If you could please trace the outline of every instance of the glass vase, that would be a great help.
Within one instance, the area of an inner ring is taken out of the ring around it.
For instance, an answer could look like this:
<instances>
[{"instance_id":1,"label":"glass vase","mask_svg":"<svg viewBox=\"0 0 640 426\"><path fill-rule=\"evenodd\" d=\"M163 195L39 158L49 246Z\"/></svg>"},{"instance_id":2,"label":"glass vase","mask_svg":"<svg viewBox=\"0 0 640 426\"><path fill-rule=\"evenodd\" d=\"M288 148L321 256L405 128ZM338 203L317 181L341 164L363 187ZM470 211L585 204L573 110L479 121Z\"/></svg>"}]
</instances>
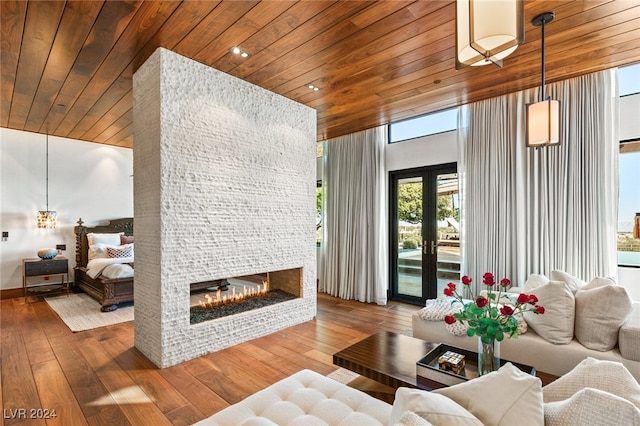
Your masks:
<instances>
[{"instance_id":1,"label":"glass vase","mask_svg":"<svg viewBox=\"0 0 640 426\"><path fill-rule=\"evenodd\" d=\"M483 343L481 338L478 338L478 360L477 364L478 368L478 374L481 376L489 373L498 370L500 366L500 342L496 340L493 340L489 343Z\"/></svg>"}]
</instances>

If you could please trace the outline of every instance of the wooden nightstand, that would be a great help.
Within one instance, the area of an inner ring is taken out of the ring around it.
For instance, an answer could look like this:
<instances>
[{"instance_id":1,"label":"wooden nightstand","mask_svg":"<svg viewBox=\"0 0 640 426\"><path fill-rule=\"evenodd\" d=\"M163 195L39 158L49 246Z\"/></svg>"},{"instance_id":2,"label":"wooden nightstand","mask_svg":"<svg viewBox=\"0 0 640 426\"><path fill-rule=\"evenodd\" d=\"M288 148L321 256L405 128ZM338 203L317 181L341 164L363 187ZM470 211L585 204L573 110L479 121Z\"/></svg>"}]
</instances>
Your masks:
<instances>
[{"instance_id":1,"label":"wooden nightstand","mask_svg":"<svg viewBox=\"0 0 640 426\"><path fill-rule=\"evenodd\" d=\"M68 296L70 287L68 261L66 257L58 256L52 259L23 259L23 293L26 301L27 294L39 294L58 291L65 290ZM50 284L46 284L28 285L28 277L44 277L46 276L52 277L60 277L60 283Z\"/></svg>"}]
</instances>

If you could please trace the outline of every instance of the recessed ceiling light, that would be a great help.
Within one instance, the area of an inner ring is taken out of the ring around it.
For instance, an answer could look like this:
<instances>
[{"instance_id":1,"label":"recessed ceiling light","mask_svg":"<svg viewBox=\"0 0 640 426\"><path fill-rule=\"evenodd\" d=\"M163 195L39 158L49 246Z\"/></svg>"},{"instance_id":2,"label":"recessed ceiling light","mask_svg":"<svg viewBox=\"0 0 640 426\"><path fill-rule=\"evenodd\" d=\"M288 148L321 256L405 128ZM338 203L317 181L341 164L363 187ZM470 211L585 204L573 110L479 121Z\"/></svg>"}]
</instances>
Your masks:
<instances>
[{"instance_id":1,"label":"recessed ceiling light","mask_svg":"<svg viewBox=\"0 0 640 426\"><path fill-rule=\"evenodd\" d=\"M246 58L250 55L246 52L242 52L241 55L241 57Z\"/></svg>"},{"instance_id":2,"label":"recessed ceiling light","mask_svg":"<svg viewBox=\"0 0 640 426\"><path fill-rule=\"evenodd\" d=\"M312 90L317 91L321 90L319 88L319 87L312 85L314 84L309 84L307 87Z\"/></svg>"},{"instance_id":3,"label":"recessed ceiling light","mask_svg":"<svg viewBox=\"0 0 640 426\"><path fill-rule=\"evenodd\" d=\"M232 49L232 53L236 54L240 54L241 52L240 48L236 47L233 47Z\"/></svg>"},{"instance_id":4,"label":"recessed ceiling light","mask_svg":"<svg viewBox=\"0 0 640 426\"><path fill-rule=\"evenodd\" d=\"M308 88L310 89L314 89L315 86L313 85L309 85Z\"/></svg>"}]
</instances>

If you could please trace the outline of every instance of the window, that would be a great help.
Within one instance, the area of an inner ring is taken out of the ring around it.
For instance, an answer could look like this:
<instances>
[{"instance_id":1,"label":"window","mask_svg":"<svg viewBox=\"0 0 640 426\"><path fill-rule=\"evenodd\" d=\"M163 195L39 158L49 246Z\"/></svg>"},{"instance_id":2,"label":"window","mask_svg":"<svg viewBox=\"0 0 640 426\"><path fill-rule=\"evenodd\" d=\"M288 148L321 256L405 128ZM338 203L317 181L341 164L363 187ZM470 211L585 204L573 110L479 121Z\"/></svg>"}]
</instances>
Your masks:
<instances>
[{"instance_id":1,"label":"window","mask_svg":"<svg viewBox=\"0 0 640 426\"><path fill-rule=\"evenodd\" d=\"M389 143L392 143L434 134L455 130L457 129L457 117L458 109L454 108L425 115L393 123L389 125Z\"/></svg>"},{"instance_id":2,"label":"window","mask_svg":"<svg viewBox=\"0 0 640 426\"><path fill-rule=\"evenodd\" d=\"M618 264L622 266L635 266L640 267L640 224L633 225L636 221L640 221L640 217L636 218L636 215L640 214L640 190L637 183L640 182L640 151L635 152L621 153L619 157L619 174L620 172L619 184L618 241L617 239L618 253Z\"/></svg>"},{"instance_id":3,"label":"window","mask_svg":"<svg viewBox=\"0 0 640 426\"><path fill-rule=\"evenodd\" d=\"M618 68L619 92L619 96L625 96L640 93L640 63L632 65Z\"/></svg>"},{"instance_id":4,"label":"window","mask_svg":"<svg viewBox=\"0 0 640 426\"><path fill-rule=\"evenodd\" d=\"M619 96L628 98L620 102L620 134L621 138L619 160L619 193L617 246L618 252L618 266L640 267L640 188L638 184L640 180L640 139L634 117L637 117L637 112L640 108L640 63L618 68Z\"/></svg>"}]
</instances>

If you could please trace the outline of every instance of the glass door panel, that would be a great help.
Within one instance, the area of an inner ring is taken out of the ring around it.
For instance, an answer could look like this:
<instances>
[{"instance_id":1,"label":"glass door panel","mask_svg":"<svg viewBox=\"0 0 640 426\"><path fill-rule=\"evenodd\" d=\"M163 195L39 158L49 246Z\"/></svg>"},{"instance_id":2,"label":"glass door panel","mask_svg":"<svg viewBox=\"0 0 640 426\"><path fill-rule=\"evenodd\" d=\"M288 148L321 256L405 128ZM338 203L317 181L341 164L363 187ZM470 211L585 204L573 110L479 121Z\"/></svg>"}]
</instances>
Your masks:
<instances>
[{"instance_id":1,"label":"glass door panel","mask_svg":"<svg viewBox=\"0 0 640 426\"><path fill-rule=\"evenodd\" d=\"M422 250L422 216L423 186L422 177L412 177L398 180L397 188L398 194L396 207L398 214L396 225L398 233L397 264L397 285L399 294L417 297L422 297L422 265L423 261Z\"/></svg>"},{"instance_id":2,"label":"glass door panel","mask_svg":"<svg viewBox=\"0 0 640 426\"><path fill-rule=\"evenodd\" d=\"M458 188L456 164L448 164L395 172L390 172L390 200L392 200L390 219L390 298L418 304L441 295L448 282L457 282L460 278L459 211Z\"/></svg>"}]
</instances>

